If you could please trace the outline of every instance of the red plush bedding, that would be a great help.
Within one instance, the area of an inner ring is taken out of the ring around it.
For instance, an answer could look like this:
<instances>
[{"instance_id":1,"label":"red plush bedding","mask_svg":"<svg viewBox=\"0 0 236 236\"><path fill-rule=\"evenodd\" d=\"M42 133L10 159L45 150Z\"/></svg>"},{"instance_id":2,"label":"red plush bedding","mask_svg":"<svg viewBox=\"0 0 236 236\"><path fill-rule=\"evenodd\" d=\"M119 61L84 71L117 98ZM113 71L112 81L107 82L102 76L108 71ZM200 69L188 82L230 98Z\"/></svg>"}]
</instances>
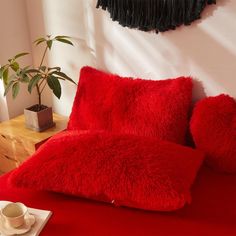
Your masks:
<instances>
[{"instance_id":1,"label":"red plush bedding","mask_svg":"<svg viewBox=\"0 0 236 236\"><path fill-rule=\"evenodd\" d=\"M45 227L42 232L41 236L63 235L74 236L72 235L89 236L130 236L134 235L139 236L171 236L175 235L184 236L230 236L236 235L236 175L225 175L219 174L205 167L203 167L200 171L192 189L192 204L185 207L175 212L167 213L150 212L146 211L112 206L112 205L83 199L76 197L71 197L61 194L46 192L39 192L14 189L9 189L7 186L8 173L0 178L0 200L16 201L20 201L31 207L51 210L53 215Z\"/></svg>"}]
</instances>

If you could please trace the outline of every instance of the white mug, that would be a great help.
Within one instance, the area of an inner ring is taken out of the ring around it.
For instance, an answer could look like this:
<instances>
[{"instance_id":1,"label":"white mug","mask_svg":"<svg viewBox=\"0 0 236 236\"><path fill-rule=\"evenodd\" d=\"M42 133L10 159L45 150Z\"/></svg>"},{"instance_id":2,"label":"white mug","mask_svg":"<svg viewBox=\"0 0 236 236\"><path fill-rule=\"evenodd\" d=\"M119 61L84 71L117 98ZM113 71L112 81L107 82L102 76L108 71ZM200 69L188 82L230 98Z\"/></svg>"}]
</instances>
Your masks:
<instances>
[{"instance_id":1,"label":"white mug","mask_svg":"<svg viewBox=\"0 0 236 236\"><path fill-rule=\"evenodd\" d=\"M14 203L10 203L8 204L3 208L1 210L1 214L3 218L4 221L11 227L15 228L19 227L24 224L25 220L25 215L27 214L28 210L26 206L22 203L18 202Z\"/></svg>"}]
</instances>

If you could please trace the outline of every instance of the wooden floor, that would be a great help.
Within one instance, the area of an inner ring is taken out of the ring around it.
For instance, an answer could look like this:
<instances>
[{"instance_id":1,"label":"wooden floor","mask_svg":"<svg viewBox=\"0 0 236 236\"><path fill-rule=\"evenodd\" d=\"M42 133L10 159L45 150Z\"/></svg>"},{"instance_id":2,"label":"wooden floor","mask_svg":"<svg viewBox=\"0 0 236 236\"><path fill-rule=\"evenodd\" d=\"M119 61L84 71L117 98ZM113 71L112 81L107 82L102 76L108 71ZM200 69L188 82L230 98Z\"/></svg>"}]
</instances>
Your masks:
<instances>
[{"instance_id":1,"label":"wooden floor","mask_svg":"<svg viewBox=\"0 0 236 236\"><path fill-rule=\"evenodd\" d=\"M0 171L0 176L4 173Z\"/></svg>"}]
</instances>

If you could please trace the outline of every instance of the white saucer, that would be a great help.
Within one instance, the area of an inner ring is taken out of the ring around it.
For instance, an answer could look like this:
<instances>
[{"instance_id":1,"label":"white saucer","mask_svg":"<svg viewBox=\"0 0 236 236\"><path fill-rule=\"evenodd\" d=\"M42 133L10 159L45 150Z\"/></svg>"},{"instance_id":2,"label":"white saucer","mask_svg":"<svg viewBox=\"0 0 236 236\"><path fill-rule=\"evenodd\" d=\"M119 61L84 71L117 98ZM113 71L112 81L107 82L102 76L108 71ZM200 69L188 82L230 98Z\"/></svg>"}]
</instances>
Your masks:
<instances>
[{"instance_id":1,"label":"white saucer","mask_svg":"<svg viewBox=\"0 0 236 236\"><path fill-rule=\"evenodd\" d=\"M13 235L18 235L23 234L27 232L31 229L31 226L35 223L35 219L34 215L27 213L25 217L25 222L22 226L15 228L11 227L7 224L6 223L3 219L3 217L0 218L0 232L4 235L8 236Z\"/></svg>"}]
</instances>

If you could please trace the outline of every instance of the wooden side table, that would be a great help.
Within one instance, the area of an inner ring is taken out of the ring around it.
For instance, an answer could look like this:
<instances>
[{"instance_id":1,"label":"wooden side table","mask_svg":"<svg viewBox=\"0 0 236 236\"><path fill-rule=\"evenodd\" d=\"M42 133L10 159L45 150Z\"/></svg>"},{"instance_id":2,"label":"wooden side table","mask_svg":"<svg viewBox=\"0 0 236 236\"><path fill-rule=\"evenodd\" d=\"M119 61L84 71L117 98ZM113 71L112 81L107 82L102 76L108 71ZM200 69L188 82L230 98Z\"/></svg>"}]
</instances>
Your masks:
<instances>
[{"instance_id":1,"label":"wooden side table","mask_svg":"<svg viewBox=\"0 0 236 236\"><path fill-rule=\"evenodd\" d=\"M56 124L55 126L43 132L36 132L25 127L24 115L19 116L8 121L0 123L0 171L5 173L17 167L25 160L36 151L38 147L49 138L59 132L63 130L67 127L68 118L57 114L53 114L53 119Z\"/></svg>"}]
</instances>

